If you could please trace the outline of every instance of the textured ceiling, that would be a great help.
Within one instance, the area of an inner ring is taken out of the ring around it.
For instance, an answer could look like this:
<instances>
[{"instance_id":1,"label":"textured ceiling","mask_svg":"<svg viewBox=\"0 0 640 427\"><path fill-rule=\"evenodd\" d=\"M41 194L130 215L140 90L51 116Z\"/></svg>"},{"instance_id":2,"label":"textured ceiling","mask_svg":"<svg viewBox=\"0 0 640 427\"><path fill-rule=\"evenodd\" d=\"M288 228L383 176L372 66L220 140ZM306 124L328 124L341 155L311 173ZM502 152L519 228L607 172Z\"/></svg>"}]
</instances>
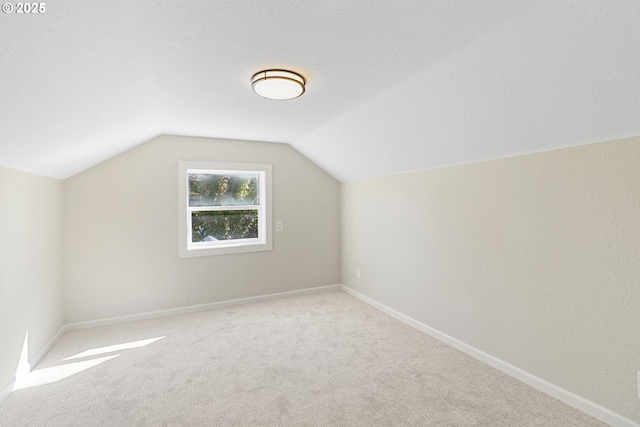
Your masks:
<instances>
[{"instance_id":1,"label":"textured ceiling","mask_svg":"<svg viewBox=\"0 0 640 427\"><path fill-rule=\"evenodd\" d=\"M1 14L0 27L0 164L62 179L160 134L167 133L288 143L341 181L476 161L636 135L640 133L640 2L633 0L572 1L450 0L357 1L353 0L192 1L87 1L67 0L47 3L44 15ZM263 100L251 92L249 80L254 71L280 66L301 72L308 80L306 95L290 102Z\"/></svg>"}]
</instances>

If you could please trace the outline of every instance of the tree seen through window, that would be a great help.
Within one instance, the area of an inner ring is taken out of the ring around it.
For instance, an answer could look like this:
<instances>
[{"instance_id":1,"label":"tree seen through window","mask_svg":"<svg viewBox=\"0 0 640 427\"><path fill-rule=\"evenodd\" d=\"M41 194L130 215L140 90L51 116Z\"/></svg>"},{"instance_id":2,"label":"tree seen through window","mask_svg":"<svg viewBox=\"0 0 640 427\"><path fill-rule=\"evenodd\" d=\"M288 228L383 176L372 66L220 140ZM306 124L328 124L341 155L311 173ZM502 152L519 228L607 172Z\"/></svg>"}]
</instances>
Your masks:
<instances>
[{"instance_id":1,"label":"tree seen through window","mask_svg":"<svg viewBox=\"0 0 640 427\"><path fill-rule=\"evenodd\" d=\"M189 206L196 209L192 209L192 242L223 240L258 238L258 213L260 202L259 180L258 174L248 173L220 173L216 174L194 173L189 173Z\"/></svg>"}]
</instances>

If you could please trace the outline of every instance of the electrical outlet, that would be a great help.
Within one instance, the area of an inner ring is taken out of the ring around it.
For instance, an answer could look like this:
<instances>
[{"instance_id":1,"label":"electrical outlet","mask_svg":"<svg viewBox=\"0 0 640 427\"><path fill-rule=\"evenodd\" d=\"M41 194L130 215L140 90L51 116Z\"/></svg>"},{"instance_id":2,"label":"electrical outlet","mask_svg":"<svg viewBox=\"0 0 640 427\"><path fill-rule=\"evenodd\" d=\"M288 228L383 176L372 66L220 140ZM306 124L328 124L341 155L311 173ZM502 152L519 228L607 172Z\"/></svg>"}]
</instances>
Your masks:
<instances>
[{"instance_id":1,"label":"electrical outlet","mask_svg":"<svg viewBox=\"0 0 640 427\"><path fill-rule=\"evenodd\" d=\"M284 228L283 221L277 221L276 224L276 231L278 232L282 232Z\"/></svg>"},{"instance_id":2,"label":"electrical outlet","mask_svg":"<svg viewBox=\"0 0 640 427\"><path fill-rule=\"evenodd\" d=\"M356 271L356 276L359 280L361 277L361 275L360 268L357 268Z\"/></svg>"}]
</instances>

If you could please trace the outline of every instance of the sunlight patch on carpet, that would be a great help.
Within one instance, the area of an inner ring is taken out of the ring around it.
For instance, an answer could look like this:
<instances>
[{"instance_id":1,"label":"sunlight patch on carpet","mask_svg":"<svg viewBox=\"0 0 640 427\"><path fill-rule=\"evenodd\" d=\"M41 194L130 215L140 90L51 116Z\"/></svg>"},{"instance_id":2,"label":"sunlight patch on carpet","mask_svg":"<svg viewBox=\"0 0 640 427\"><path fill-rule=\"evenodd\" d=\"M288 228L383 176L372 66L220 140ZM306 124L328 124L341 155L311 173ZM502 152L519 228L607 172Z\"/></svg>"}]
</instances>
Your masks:
<instances>
[{"instance_id":1,"label":"sunlight patch on carpet","mask_svg":"<svg viewBox=\"0 0 640 427\"><path fill-rule=\"evenodd\" d=\"M64 379L120 356L120 354L108 356L80 362L76 362L33 371L16 379L15 390L19 390L53 383Z\"/></svg>"},{"instance_id":2,"label":"sunlight patch on carpet","mask_svg":"<svg viewBox=\"0 0 640 427\"><path fill-rule=\"evenodd\" d=\"M98 348L87 350L66 358L61 361L64 361L99 355L102 354L131 349L140 348L165 338L165 336L148 339L113 345Z\"/></svg>"}]
</instances>

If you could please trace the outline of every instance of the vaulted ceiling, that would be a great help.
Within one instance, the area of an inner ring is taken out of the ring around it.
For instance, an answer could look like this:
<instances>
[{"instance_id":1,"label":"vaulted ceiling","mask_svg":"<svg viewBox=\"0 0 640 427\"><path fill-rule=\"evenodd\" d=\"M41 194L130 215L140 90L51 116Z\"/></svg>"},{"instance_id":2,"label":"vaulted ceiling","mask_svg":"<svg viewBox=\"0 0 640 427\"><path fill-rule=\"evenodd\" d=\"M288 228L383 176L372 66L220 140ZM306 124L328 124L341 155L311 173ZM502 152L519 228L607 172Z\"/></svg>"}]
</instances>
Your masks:
<instances>
[{"instance_id":1,"label":"vaulted ceiling","mask_svg":"<svg viewBox=\"0 0 640 427\"><path fill-rule=\"evenodd\" d=\"M287 143L342 181L450 165L640 135L640 2L633 0L463 0L313 0L172 1L166 0L63 0L47 3L43 14L2 13L0 26L0 165L59 178L67 177L160 134L178 134ZM253 73L266 68L288 68L302 73L309 81L305 95L292 101L269 101L252 93L249 80Z\"/></svg>"}]
</instances>

